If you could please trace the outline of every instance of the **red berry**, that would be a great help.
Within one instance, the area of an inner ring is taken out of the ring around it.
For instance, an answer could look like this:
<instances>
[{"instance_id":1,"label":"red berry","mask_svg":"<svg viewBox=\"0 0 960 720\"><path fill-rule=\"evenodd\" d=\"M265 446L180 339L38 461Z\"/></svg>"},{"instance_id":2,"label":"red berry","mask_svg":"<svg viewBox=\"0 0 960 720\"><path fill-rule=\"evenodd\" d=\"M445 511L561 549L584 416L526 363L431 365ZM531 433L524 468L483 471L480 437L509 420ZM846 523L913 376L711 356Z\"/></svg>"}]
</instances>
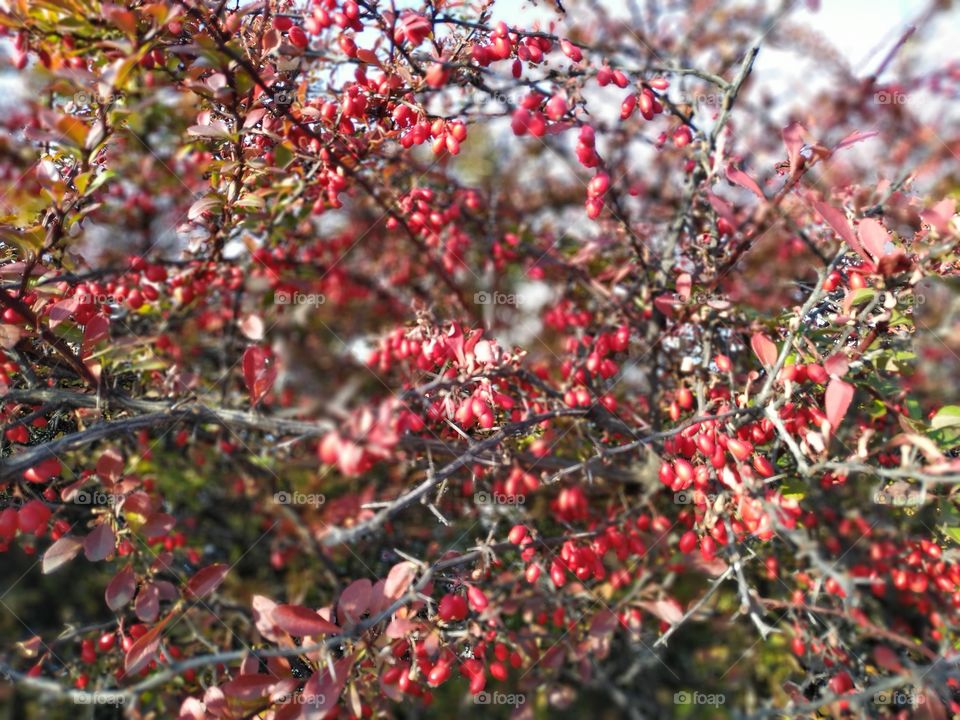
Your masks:
<instances>
[{"instance_id":1,"label":"red berry","mask_svg":"<svg viewBox=\"0 0 960 720\"><path fill-rule=\"evenodd\" d=\"M489 604L489 601L484 592L475 586L471 585L467 587L467 597L469 602L469 606L476 612L481 612L487 608Z\"/></svg>"},{"instance_id":2,"label":"red berry","mask_svg":"<svg viewBox=\"0 0 960 720\"><path fill-rule=\"evenodd\" d=\"M112 649L116 642L116 633L112 632L105 632L98 638L97 645L99 652L106 652Z\"/></svg>"},{"instance_id":3,"label":"red berry","mask_svg":"<svg viewBox=\"0 0 960 720\"><path fill-rule=\"evenodd\" d=\"M309 43L309 39L307 35L300 26L294 26L289 29L288 37L292 45L300 49L305 49Z\"/></svg>"},{"instance_id":4,"label":"red berry","mask_svg":"<svg viewBox=\"0 0 960 720\"><path fill-rule=\"evenodd\" d=\"M750 457L753 452L753 447L749 442L740 440L735 438L730 438L727 442L727 449L734 458L740 461L743 461Z\"/></svg>"},{"instance_id":5,"label":"red berry","mask_svg":"<svg viewBox=\"0 0 960 720\"><path fill-rule=\"evenodd\" d=\"M19 529L26 534L36 534L45 527L52 513L50 509L42 502L38 500L34 500L25 504L19 509L17 517Z\"/></svg>"},{"instance_id":6,"label":"red berry","mask_svg":"<svg viewBox=\"0 0 960 720\"><path fill-rule=\"evenodd\" d=\"M35 483L42 483L46 482L61 472L62 468L60 461L55 457L43 460L36 465L30 468L24 472L24 478L29 481Z\"/></svg>"},{"instance_id":7,"label":"red berry","mask_svg":"<svg viewBox=\"0 0 960 720\"><path fill-rule=\"evenodd\" d=\"M450 665L445 662L440 662L428 673L428 684L432 687L436 687L440 685L448 679L450 675Z\"/></svg>"},{"instance_id":8,"label":"red berry","mask_svg":"<svg viewBox=\"0 0 960 720\"><path fill-rule=\"evenodd\" d=\"M444 622L450 622L461 621L467 616L468 610L468 605L463 596L450 593L444 596L441 600L438 606L438 615Z\"/></svg>"}]
</instances>

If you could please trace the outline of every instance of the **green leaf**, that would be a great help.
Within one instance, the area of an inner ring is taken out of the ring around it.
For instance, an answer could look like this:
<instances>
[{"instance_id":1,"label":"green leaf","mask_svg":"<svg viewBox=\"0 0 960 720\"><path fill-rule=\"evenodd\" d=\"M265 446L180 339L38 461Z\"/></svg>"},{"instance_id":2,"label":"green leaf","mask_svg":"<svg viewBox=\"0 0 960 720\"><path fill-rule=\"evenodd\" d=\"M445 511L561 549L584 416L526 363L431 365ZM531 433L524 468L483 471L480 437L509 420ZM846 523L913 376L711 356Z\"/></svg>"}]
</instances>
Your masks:
<instances>
[{"instance_id":1,"label":"green leaf","mask_svg":"<svg viewBox=\"0 0 960 720\"><path fill-rule=\"evenodd\" d=\"M215 194L211 193L197 200L191 207L188 212L188 219L195 220L200 217L205 212L210 212L212 213L219 212L223 205L223 199Z\"/></svg>"},{"instance_id":2,"label":"green leaf","mask_svg":"<svg viewBox=\"0 0 960 720\"><path fill-rule=\"evenodd\" d=\"M945 535L946 535L955 542L960 543L960 527L946 527L945 525L942 529Z\"/></svg>"},{"instance_id":3,"label":"green leaf","mask_svg":"<svg viewBox=\"0 0 960 720\"><path fill-rule=\"evenodd\" d=\"M872 288L862 288L857 290L852 294L851 301L851 306L856 306L864 304L872 300L876 295L876 291Z\"/></svg>"},{"instance_id":4,"label":"green leaf","mask_svg":"<svg viewBox=\"0 0 960 720\"><path fill-rule=\"evenodd\" d=\"M118 174L112 170L107 170L100 173L94 177L88 189L90 193L92 193L108 181Z\"/></svg>"},{"instance_id":5,"label":"green leaf","mask_svg":"<svg viewBox=\"0 0 960 720\"><path fill-rule=\"evenodd\" d=\"M779 489L782 496L789 499L801 500L805 497L807 488L805 484L798 479L786 480L781 483Z\"/></svg>"},{"instance_id":6,"label":"green leaf","mask_svg":"<svg viewBox=\"0 0 960 720\"><path fill-rule=\"evenodd\" d=\"M74 184L80 195L84 195L91 177L91 172L88 171L77 175L74 179Z\"/></svg>"},{"instance_id":7,"label":"green leaf","mask_svg":"<svg viewBox=\"0 0 960 720\"><path fill-rule=\"evenodd\" d=\"M264 208L265 204L263 198L256 194L251 193L247 193L235 202L235 206L246 208L259 210Z\"/></svg>"},{"instance_id":8,"label":"green leaf","mask_svg":"<svg viewBox=\"0 0 960 720\"><path fill-rule=\"evenodd\" d=\"M931 420L931 427L936 430L951 426L960 425L960 406L952 405L942 407Z\"/></svg>"},{"instance_id":9,"label":"green leaf","mask_svg":"<svg viewBox=\"0 0 960 720\"><path fill-rule=\"evenodd\" d=\"M283 143L275 145L274 152L275 163L277 167L284 168L293 160L293 154L289 148Z\"/></svg>"}]
</instances>

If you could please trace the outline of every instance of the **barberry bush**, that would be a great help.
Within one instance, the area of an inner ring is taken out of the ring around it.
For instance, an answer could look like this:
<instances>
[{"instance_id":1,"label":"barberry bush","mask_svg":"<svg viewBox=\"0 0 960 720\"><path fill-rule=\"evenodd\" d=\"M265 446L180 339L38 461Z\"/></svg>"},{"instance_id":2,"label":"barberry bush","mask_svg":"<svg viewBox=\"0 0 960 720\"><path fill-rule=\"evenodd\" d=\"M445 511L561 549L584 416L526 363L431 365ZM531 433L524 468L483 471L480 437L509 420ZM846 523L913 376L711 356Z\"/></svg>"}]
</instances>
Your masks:
<instances>
[{"instance_id":1,"label":"barberry bush","mask_svg":"<svg viewBox=\"0 0 960 720\"><path fill-rule=\"evenodd\" d=\"M959 64L914 61L929 32L957 17L936 2L865 68L855 69L798 18L798 3L625 3L465 0L162 1L8 0L0 5L6 78L20 93L0 108L0 606L0 701L14 717L248 718L487 717L947 717L960 714L960 509L955 501L960 465L957 171ZM758 63L770 53L815 59L805 92L758 78Z\"/></svg>"}]
</instances>

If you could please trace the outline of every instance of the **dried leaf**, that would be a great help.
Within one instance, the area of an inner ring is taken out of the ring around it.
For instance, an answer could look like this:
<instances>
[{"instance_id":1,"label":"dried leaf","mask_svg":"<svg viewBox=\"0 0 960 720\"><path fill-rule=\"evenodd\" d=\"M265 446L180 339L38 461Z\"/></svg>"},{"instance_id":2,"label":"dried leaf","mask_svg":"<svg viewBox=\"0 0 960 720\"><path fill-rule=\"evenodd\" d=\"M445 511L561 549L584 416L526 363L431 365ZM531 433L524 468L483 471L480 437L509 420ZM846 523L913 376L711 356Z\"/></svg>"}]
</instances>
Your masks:
<instances>
[{"instance_id":1,"label":"dried leaf","mask_svg":"<svg viewBox=\"0 0 960 720\"><path fill-rule=\"evenodd\" d=\"M73 559L79 553L83 546L83 542L79 539L73 536L65 535L50 546L44 554L42 562L42 573L47 574L52 573L66 563Z\"/></svg>"}]
</instances>

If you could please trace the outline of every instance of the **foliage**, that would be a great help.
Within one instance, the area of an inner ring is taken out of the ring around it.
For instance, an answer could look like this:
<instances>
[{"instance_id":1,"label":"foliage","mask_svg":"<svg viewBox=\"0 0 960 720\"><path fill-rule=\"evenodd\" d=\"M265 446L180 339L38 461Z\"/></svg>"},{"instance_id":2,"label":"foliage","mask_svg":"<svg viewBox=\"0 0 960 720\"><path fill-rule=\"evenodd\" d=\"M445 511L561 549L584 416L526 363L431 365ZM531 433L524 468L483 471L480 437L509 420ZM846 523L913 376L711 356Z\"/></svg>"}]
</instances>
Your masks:
<instances>
[{"instance_id":1,"label":"foliage","mask_svg":"<svg viewBox=\"0 0 960 720\"><path fill-rule=\"evenodd\" d=\"M590 0L543 3L357 0L103 3L96 0L9 0L0 11L0 27L27 99L3 110L0 150L0 539L6 571L0 669L11 683L10 707L25 716L74 711L79 703L133 717L290 718L469 715L535 717L596 712L622 717L929 716L959 715L958 678L960 415L957 312L956 128L945 111L924 125L912 99L945 104L957 94L960 66L921 71L898 62L947 8L936 2L868 75L857 76L790 16L796 4L648 3L626 23ZM807 107L756 86L755 63L769 48L816 53L824 87Z\"/></svg>"}]
</instances>

